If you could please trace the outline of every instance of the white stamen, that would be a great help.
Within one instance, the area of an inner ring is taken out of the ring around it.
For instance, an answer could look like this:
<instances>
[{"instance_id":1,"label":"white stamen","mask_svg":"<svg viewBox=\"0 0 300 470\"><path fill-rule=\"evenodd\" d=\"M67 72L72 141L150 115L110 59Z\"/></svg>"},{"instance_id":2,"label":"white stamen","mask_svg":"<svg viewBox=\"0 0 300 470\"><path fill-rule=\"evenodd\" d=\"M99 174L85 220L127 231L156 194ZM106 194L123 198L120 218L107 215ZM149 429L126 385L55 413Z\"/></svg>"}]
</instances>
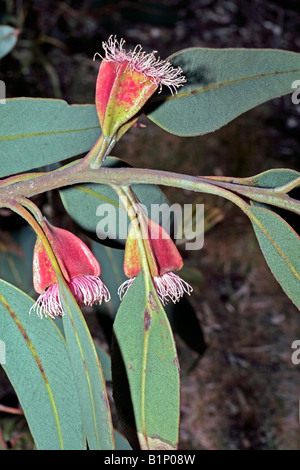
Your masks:
<instances>
[{"instance_id":1,"label":"white stamen","mask_svg":"<svg viewBox=\"0 0 300 470\"><path fill-rule=\"evenodd\" d=\"M173 272L170 272L158 277L153 277L153 281L159 298L163 305L171 301L174 303L178 302L182 298L185 292L186 294L191 295L193 288L185 281ZM118 295L122 301L135 279L134 277L129 279L122 283L118 290Z\"/></svg>"},{"instance_id":2,"label":"white stamen","mask_svg":"<svg viewBox=\"0 0 300 470\"><path fill-rule=\"evenodd\" d=\"M131 278L122 283L120 287L118 289L118 293L120 300L123 300L128 290L129 289L136 278L137 277L132 277L134 278Z\"/></svg>"},{"instance_id":3,"label":"white stamen","mask_svg":"<svg viewBox=\"0 0 300 470\"><path fill-rule=\"evenodd\" d=\"M40 318L43 318L43 313L46 317L47 315L54 319L58 316L63 316L64 313L59 294L58 284L53 284L47 288L47 290L40 295L34 305L30 309L29 314L34 310Z\"/></svg>"},{"instance_id":4,"label":"white stamen","mask_svg":"<svg viewBox=\"0 0 300 470\"><path fill-rule=\"evenodd\" d=\"M153 279L156 290L159 297L163 305L164 305L170 301L174 303L178 302L182 298L185 292L186 294L191 295L193 288L185 281L173 272L169 272L159 277L154 277Z\"/></svg>"},{"instance_id":5,"label":"white stamen","mask_svg":"<svg viewBox=\"0 0 300 470\"><path fill-rule=\"evenodd\" d=\"M73 278L69 284L69 287L75 298L77 302L80 306L91 306L95 304L101 304L104 299L106 303L111 299L110 294L107 288L100 278L96 276L90 275L82 275Z\"/></svg>"},{"instance_id":6,"label":"white stamen","mask_svg":"<svg viewBox=\"0 0 300 470\"><path fill-rule=\"evenodd\" d=\"M98 276L91 275L81 275L73 278L68 285L73 295L79 306L91 306L95 304L101 304L103 300L107 303L110 299L110 294L107 288ZM64 312L59 294L58 284L53 284L47 288L45 292L40 295L35 303L28 312L35 311L40 318L43 318L43 313L46 317L47 315L54 319L59 316L63 316Z\"/></svg>"},{"instance_id":7,"label":"white stamen","mask_svg":"<svg viewBox=\"0 0 300 470\"><path fill-rule=\"evenodd\" d=\"M137 45L134 49L127 52L123 47L125 40L121 39L119 43L115 36L111 35L107 42L103 42L102 46L105 52L105 57L102 57L100 53L97 52L94 56L93 61L98 54L104 61L121 63L127 61L129 67L140 73L144 74L159 85L161 92L162 85L166 85L170 90L172 94L177 93L177 88L183 86L187 79L182 74L182 69L179 67L175 68L169 61L165 61L154 55L158 52L156 51L149 53L142 51L142 45Z\"/></svg>"}]
</instances>

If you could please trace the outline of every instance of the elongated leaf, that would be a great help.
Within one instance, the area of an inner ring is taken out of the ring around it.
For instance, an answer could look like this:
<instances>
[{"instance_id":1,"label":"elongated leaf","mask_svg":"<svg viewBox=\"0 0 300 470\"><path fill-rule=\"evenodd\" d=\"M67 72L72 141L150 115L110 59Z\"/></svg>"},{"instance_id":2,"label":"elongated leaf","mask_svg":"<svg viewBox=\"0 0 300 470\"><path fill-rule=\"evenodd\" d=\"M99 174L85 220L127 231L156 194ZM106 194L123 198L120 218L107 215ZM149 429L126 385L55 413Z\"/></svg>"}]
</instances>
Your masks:
<instances>
[{"instance_id":1,"label":"elongated leaf","mask_svg":"<svg viewBox=\"0 0 300 470\"><path fill-rule=\"evenodd\" d=\"M124 251L122 250L109 247L93 242L92 245L92 250L101 265L101 278L109 290L111 295L111 301L104 306L109 310L112 317L114 317L119 307L120 303L118 293L119 286L127 279L124 273L123 267L124 257Z\"/></svg>"},{"instance_id":2,"label":"elongated leaf","mask_svg":"<svg viewBox=\"0 0 300 470\"><path fill-rule=\"evenodd\" d=\"M7 99L5 105L0 106L0 177L26 171L66 159L89 150L93 145L101 133L95 107L91 105L68 105L64 100L31 98L17 98L15 99Z\"/></svg>"},{"instance_id":3,"label":"elongated leaf","mask_svg":"<svg viewBox=\"0 0 300 470\"><path fill-rule=\"evenodd\" d=\"M62 301L65 314L63 317L63 324L67 342L67 346L71 360L72 366L74 373L79 397L83 423L86 434L89 447L90 450L109 450L114 449L114 438L109 405L103 375L95 347L89 331L82 314L76 302L64 284L59 279L59 283Z\"/></svg>"},{"instance_id":4,"label":"elongated leaf","mask_svg":"<svg viewBox=\"0 0 300 470\"><path fill-rule=\"evenodd\" d=\"M10 26L5 25L1 25L0 28L0 59L4 57L6 55L15 47L17 40L18 35L20 31ZM0 99L2 98L0 95Z\"/></svg>"},{"instance_id":5,"label":"elongated leaf","mask_svg":"<svg viewBox=\"0 0 300 470\"><path fill-rule=\"evenodd\" d=\"M103 377L105 381L110 381L112 380L111 373L111 360L109 354L96 342L95 341L95 346L96 350L101 366L103 373Z\"/></svg>"},{"instance_id":6,"label":"elongated leaf","mask_svg":"<svg viewBox=\"0 0 300 470\"><path fill-rule=\"evenodd\" d=\"M217 130L241 114L260 104L277 97L293 92L292 83L299 78L300 64L300 54L281 50L253 49L223 49L191 48L176 53L168 59L176 66L180 66L188 81L177 93L170 97L168 90L152 98L152 104L147 111L148 117L164 129L177 135L186 136L200 135Z\"/></svg>"},{"instance_id":7,"label":"elongated leaf","mask_svg":"<svg viewBox=\"0 0 300 470\"><path fill-rule=\"evenodd\" d=\"M299 176L300 178L300 173L294 170L288 169L273 169L266 171L255 176L250 178L237 179L242 182L238 184L245 184L265 188L274 188L286 185L294 181L298 181L300 187L300 183Z\"/></svg>"},{"instance_id":8,"label":"elongated leaf","mask_svg":"<svg viewBox=\"0 0 300 470\"><path fill-rule=\"evenodd\" d=\"M299 182L296 186L300 186L300 177L300 172L290 169L280 168L282 169L271 169L254 176L245 178L227 177L214 177L211 179L222 181L243 185L250 186L265 188L274 188L283 186L293 182Z\"/></svg>"},{"instance_id":9,"label":"elongated leaf","mask_svg":"<svg viewBox=\"0 0 300 470\"><path fill-rule=\"evenodd\" d=\"M131 446L130 445L126 439L122 434L115 430L114 433L115 440L116 444L116 450L132 450Z\"/></svg>"},{"instance_id":10,"label":"elongated leaf","mask_svg":"<svg viewBox=\"0 0 300 470\"><path fill-rule=\"evenodd\" d=\"M118 196L113 189L106 185L100 184L83 184L62 189L60 193L64 206L72 218L92 239L110 246L122 248L127 238L128 228L130 222L123 205ZM132 188L138 198L140 203L144 205L150 216L159 223L162 223L164 215L168 218L169 203L163 192L155 185L142 185L133 185ZM128 167L128 164L116 158L108 157L102 166L113 167ZM173 214L171 211L170 216L170 228L172 232ZM154 210L159 208L160 206L162 210L157 212L158 216L156 220L156 214Z\"/></svg>"},{"instance_id":11,"label":"elongated leaf","mask_svg":"<svg viewBox=\"0 0 300 470\"><path fill-rule=\"evenodd\" d=\"M41 320L33 313L29 316L29 311L33 303L32 299L14 287L4 281L0 281L0 338L5 346L5 360L1 359L2 365L17 394L28 423L37 448L41 450L50 450L69 449L80 450L85 449L85 440L75 382L64 338L52 320L48 318Z\"/></svg>"},{"instance_id":12,"label":"elongated leaf","mask_svg":"<svg viewBox=\"0 0 300 470\"><path fill-rule=\"evenodd\" d=\"M248 198L252 201L256 201L257 204L279 207L276 211L284 209L284 210L293 212L295 214L300 215L300 203L299 199L296 195L300 187L300 173L294 170L286 169L271 169L255 176L246 178L218 177L204 177L208 180L216 181L222 186Z\"/></svg>"},{"instance_id":13,"label":"elongated leaf","mask_svg":"<svg viewBox=\"0 0 300 470\"><path fill-rule=\"evenodd\" d=\"M178 441L179 411L179 375L177 355L169 322L153 288L149 288L141 272L130 288L121 304L114 323L114 331L116 342L114 349L120 349L127 374L130 390L139 444L142 449L156 450L163 449L176 449ZM113 388L117 406L122 410L123 391ZM118 377L120 365L115 362L113 353L112 371L114 387L115 377Z\"/></svg>"},{"instance_id":14,"label":"elongated leaf","mask_svg":"<svg viewBox=\"0 0 300 470\"><path fill-rule=\"evenodd\" d=\"M296 232L279 216L271 211L262 207L251 207L249 210L249 216L251 220L263 254L271 270L283 289L293 302L300 310L300 239Z\"/></svg>"},{"instance_id":15,"label":"elongated leaf","mask_svg":"<svg viewBox=\"0 0 300 470\"><path fill-rule=\"evenodd\" d=\"M36 238L34 233L29 226L24 226L18 230L10 233L6 232L0 232L0 275L2 279L13 284L30 295L34 295L34 291L32 283L32 261L33 249Z\"/></svg>"}]
</instances>

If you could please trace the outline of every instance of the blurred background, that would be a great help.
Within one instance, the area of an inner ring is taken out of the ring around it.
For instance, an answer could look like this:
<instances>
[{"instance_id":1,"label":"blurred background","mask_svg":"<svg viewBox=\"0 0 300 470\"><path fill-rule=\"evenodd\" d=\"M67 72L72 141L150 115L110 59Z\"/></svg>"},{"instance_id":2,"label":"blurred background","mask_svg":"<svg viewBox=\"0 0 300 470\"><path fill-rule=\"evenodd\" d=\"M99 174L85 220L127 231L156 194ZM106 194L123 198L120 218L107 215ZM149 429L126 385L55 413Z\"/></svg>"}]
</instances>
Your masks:
<instances>
[{"instance_id":1,"label":"blurred background","mask_svg":"<svg viewBox=\"0 0 300 470\"><path fill-rule=\"evenodd\" d=\"M185 334L175 333L182 375L180 449L300 449L299 416L300 365L293 365L291 358L293 341L300 338L299 312L285 295L271 274L261 254L249 221L229 202L210 196L202 196L170 189L166 191L171 203L205 203L206 229L204 248L198 252L182 252L185 262L182 276L195 287L190 303L180 310L182 324L188 323L191 309L204 338L206 349L192 337L191 329ZM7 98L21 96L65 99L69 103L93 103L99 61L93 62L94 53L102 51L101 43L112 34L125 39L128 48L140 43L146 51L157 50L162 59L181 49L189 47L230 48L277 48L298 52L300 48L300 14L298 0L226 0L106 1L0 0L0 24L13 26L20 30L16 47L0 62L0 79L5 81ZM260 106L241 116L215 133L200 137L182 138L169 134L144 117L140 120L147 127L131 129L115 147L114 154L134 166L161 169L196 175L252 176L270 168L290 168L299 170L300 136L300 105L292 104L290 95ZM20 235L20 220L2 211L0 221L1 276L5 277L3 266L11 263L7 257L7 247L14 258L15 276L21 277L24 263L30 268L33 239L28 234ZM0 423L6 440L11 448L28 448L32 446L23 418L0 411ZM55 192L36 201L45 213L50 212L57 225L73 227ZM1 370L0 377L0 404L18 406L13 393ZM101 324L91 325L94 333L104 344L106 338ZM33 294L29 279L26 290ZM109 341L105 347L109 351Z\"/></svg>"}]
</instances>

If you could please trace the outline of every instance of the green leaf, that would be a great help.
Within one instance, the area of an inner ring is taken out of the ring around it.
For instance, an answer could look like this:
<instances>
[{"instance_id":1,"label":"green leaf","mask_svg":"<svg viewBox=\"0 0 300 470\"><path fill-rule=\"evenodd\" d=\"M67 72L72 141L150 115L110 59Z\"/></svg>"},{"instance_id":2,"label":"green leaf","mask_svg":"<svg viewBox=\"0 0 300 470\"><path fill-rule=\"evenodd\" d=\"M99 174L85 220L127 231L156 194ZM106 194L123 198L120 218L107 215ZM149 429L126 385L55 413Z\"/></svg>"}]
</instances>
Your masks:
<instances>
[{"instance_id":1,"label":"green leaf","mask_svg":"<svg viewBox=\"0 0 300 470\"><path fill-rule=\"evenodd\" d=\"M290 211L300 216L300 203L299 198L295 197L293 190L297 192L300 185L300 173L294 170L286 169L271 169L255 176L246 178L220 177L204 177L209 181L217 182L221 187L225 188L244 196L250 200L260 204L278 207L275 211L282 210Z\"/></svg>"},{"instance_id":2,"label":"green leaf","mask_svg":"<svg viewBox=\"0 0 300 470\"><path fill-rule=\"evenodd\" d=\"M114 434L116 445L116 450L132 450L132 449L127 440L122 434L115 430L114 429Z\"/></svg>"},{"instance_id":3,"label":"green leaf","mask_svg":"<svg viewBox=\"0 0 300 470\"><path fill-rule=\"evenodd\" d=\"M139 443L141 449L156 450L176 449L178 441L179 411L179 370L177 355L171 329L166 315L153 287L149 288L145 280L141 272L126 294L117 314L114 325L115 343L113 343L112 368L115 401L121 415L123 408L127 409L129 405L124 406L123 387L121 391L117 386L118 377L120 364L116 360L116 350L120 350L127 374ZM126 424L128 432L129 425L126 421L127 415L121 417Z\"/></svg>"},{"instance_id":4,"label":"green leaf","mask_svg":"<svg viewBox=\"0 0 300 470\"><path fill-rule=\"evenodd\" d=\"M111 295L111 301L106 304L101 306L107 308L112 317L114 317L119 307L120 303L118 292L119 286L127 279L124 273L123 267L124 259L124 251L119 249L112 248L93 242L92 245L92 250L100 264L101 268L101 278L107 287Z\"/></svg>"},{"instance_id":5,"label":"green leaf","mask_svg":"<svg viewBox=\"0 0 300 470\"><path fill-rule=\"evenodd\" d=\"M36 235L29 226L25 226L20 229L11 233L5 232L0 232L1 237L0 242L0 275L2 279L13 284L30 295L34 294L32 278L32 263L33 249L36 239Z\"/></svg>"},{"instance_id":6,"label":"green leaf","mask_svg":"<svg viewBox=\"0 0 300 470\"><path fill-rule=\"evenodd\" d=\"M96 342L95 341L95 346L96 350L102 369L103 373L103 377L105 381L110 381L112 380L111 373L111 360L109 354Z\"/></svg>"},{"instance_id":7,"label":"green leaf","mask_svg":"<svg viewBox=\"0 0 300 470\"><path fill-rule=\"evenodd\" d=\"M14 48L16 44L19 32L20 31L10 26L2 25L0 27L0 59L2 58L6 55ZM2 98L0 95L0 99Z\"/></svg>"},{"instance_id":8,"label":"green leaf","mask_svg":"<svg viewBox=\"0 0 300 470\"><path fill-rule=\"evenodd\" d=\"M91 336L81 311L69 290L58 277L62 302L65 314L63 317L63 325L72 366L74 373L79 397L83 423L87 438L88 444L90 450L110 450L114 449L114 438L109 405L103 375L94 343Z\"/></svg>"},{"instance_id":9,"label":"green leaf","mask_svg":"<svg viewBox=\"0 0 300 470\"><path fill-rule=\"evenodd\" d=\"M107 185L91 183L73 186L60 190L60 194L65 208L71 217L79 226L84 231L94 240L115 247L123 248L127 237L128 227L130 222L124 207L118 196L112 188ZM155 204L158 206L164 204L169 208L169 203L163 192L156 185L139 184L141 185L133 185L132 188L141 203L145 205L149 215L151 215L151 211ZM108 167L128 167L128 164L119 159L112 157L107 157L103 166ZM161 214L160 212L158 222L161 223ZM171 228L173 218L171 213Z\"/></svg>"},{"instance_id":10,"label":"green leaf","mask_svg":"<svg viewBox=\"0 0 300 470\"><path fill-rule=\"evenodd\" d=\"M283 50L253 49L224 49L190 48L174 54L169 59L174 66L180 66L188 82L180 89L178 93L171 96L167 89L161 95L157 94L153 97L147 112L149 118L162 128L176 135L185 136L201 135L214 131L227 124L241 114L269 100L295 91L292 87L293 82L299 78L300 66L300 54Z\"/></svg>"},{"instance_id":11,"label":"green leaf","mask_svg":"<svg viewBox=\"0 0 300 470\"><path fill-rule=\"evenodd\" d=\"M273 274L283 289L293 302L300 310L300 239L296 232L278 215L268 209L261 207L250 207L248 212L262 251L265 258Z\"/></svg>"},{"instance_id":12,"label":"green leaf","mask_svg":"<svg viewBox=\"0 0 300 470\"><path fill-rule=\"evenodd\" d=\"M258 187L263 188L275 188L283 186L293 182L297 182L300 176L300 172L290 169L281 168L279 169L273 169L265 171L257 175L250 177L245 178L227 177L223 177L213 178L216 180L228 182L241 185ZM298 186L300 185L300 179Z\"/></svg>"},{"instance_id":13,"label":"green leaf","mask_svg":"<svg viewBox=\"0 0 300 470\"><path fill-rule=\"evenodd\" d=\"M53 450L66 449L80 450L85 449L85 440L74 378L64 339L54 322L48 318L42 320L33 313L29 316L29 311L33 304L32 299L14 287L4 281L0 281L0 339L5 343L5 361L2 360L2 365L17 394L28 423L37 448L41 450Z\"/></svg>"},{"instance_id":14,"label":"green leaf","mask_svg":"<svg viewBox=\"0 0 300 470\"><path fill-rule=\"evenodd\" d=\"M91 105L69 105L64 100L29 98L18 98L14 99L7 99L5 105L0 106L0 177L6 176L26 171L66 159L87 151L92 147L101 133L95 107Z\"/></svg>"},{"instance_id":15,"label":"green leaf","mask_svg":"<svg viewBox=\"0 0 300 470\"><path fill-rule=\"evenodd\" d=\"M244 184L264 188L274 188L283 186L288 184L294 181L299 180L300 172L294 170L288 169L273 169L266 171L255 176L251 178L246 178L240 179L241 183L239 184ZM300 185L300 180L298 185Z\"/></svg>"}]
</instances>

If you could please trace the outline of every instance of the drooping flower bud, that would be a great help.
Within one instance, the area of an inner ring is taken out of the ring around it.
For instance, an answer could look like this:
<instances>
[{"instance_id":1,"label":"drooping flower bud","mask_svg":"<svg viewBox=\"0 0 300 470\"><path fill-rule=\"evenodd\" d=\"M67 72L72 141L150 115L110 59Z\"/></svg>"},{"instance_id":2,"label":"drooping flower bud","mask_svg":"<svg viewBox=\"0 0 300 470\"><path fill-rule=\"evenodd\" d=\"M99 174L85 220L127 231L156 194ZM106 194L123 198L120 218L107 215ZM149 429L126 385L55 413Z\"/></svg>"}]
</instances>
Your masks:
<instances>
[{"instance_id":1,"label":"drooping flower bud","mask_svg":"<svg viewBox=\"0 0 300 470\"><path fill-rule=\"evenodd\" d=\"M106 301L110 300L110 295L108 290L99 277L101 271L99 263L93 254L83 241L69 231L52 226L45 218L42 223L42 227L52 248L65 280L69 287L77 302L80 306L97 304L101 303L103 299ZM40 239L37 239L34 249L33 260L33 278L34 288L40 295L36 302L31 309L36 311L41 318L43 313L53 318L63 314L63 310L59 294L58 282L57 277L46 251Z\"/></svg>"},{"instance_id":2,"label":"drooping flower bud","mask_svg":"<svg viewBox=\"0 0 300 470\"><path fill-rule=\"evenodd\" d=\"M175 304L186 292L189 296L193 290L190 285L173 272L179 270L183 267L183 260L175 244L168 234L161 226L148 218L147 233L143 240L149 268L157 293L163 305L171 301ZM118 291L121 301L141 269L140 253L137 239L134 234L134 229L132 225L129 231L126 242L124 258L124 273L129 279L120 286Z\"/></svg>"},{"instance_id":3,"label":"drooping flower bud","mask_svg":"<svg viewBox=\"0 0 300 470\"><path fill-rule=\"evenodd\" d=\"M138 46L133 50L127 52L123 47L125 42L122 38L119 43L116 38L111 35L107 42L103 42L103 48L105 52L104 58L97 52L94 57L98 54L103 59L98 74L96 86L96 95L95 99L97 112L102 131L103 137L110 137L117 136L118 133L123 133L121 129L122 126L128 127L136 121L135 117L144 105L157 89L164 85L168 86L171 92L176 92L178 87L182 86L187 80L181 75L182 71L179 67L175 69L170 62L161 60L155 56L156 50L148 54L142 51L142 47Z\"/></svg>"}]
</instances>

